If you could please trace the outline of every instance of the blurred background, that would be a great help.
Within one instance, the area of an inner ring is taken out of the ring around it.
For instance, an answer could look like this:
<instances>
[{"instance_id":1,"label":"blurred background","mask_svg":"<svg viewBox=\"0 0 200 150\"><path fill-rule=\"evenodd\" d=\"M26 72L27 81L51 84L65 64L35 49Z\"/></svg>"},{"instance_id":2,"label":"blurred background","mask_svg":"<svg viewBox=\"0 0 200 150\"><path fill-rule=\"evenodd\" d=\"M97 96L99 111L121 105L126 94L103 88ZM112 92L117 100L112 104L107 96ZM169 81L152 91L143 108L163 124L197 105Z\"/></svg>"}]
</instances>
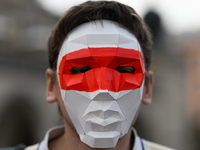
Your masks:
<instances>
[{"instance_id":1,"label":"blurred background","mask_svg":"<svg viewBox=\"0 0 200 150\"><path fill-rule=\"evenodd\" d=\"M155 80L153 96L153 103L149 106L142 106L138 119L135 125L139 135L145 139L178 149L183 150L200 150L200 64L200 17L199 0L193 0L188 1L184 0L137 0L133 1L127 0L120 1L133 7L151 28L154 42L152 68L155 74ZM86 0L19 0L15 1L11 0L1 0L0 3L0 147L15 146L20 143L28 145L40 142L44 137L46 131L51 127L60 124L58 115L57 104L47 104L45 97L46 87L45 71L48 66L46 41L51 30L62 14L70 7Z\"/></svg>"}]
</instances>

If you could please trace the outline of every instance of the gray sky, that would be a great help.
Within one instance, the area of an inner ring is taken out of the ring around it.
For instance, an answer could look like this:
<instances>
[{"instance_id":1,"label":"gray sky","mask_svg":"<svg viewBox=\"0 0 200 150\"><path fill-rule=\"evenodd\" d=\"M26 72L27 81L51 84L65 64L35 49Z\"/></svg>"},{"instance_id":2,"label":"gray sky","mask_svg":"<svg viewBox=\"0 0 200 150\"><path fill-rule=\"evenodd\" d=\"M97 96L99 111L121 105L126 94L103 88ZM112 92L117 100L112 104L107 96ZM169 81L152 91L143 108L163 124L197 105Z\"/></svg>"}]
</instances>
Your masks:
<instances>
[{"instance_id":1,"label":"gray sky","mask_svg":"<svg viewBox=\"0 0 200 150\"><path fill-rule=\"evenodd\" d=\"M167 31L171 33L172 34L178 34L186 32L193 32L200 31L200 0L116 0L118 1L128 5L132 7L142 16L149 10L152 9L154 10L161 15L163 23ZM87 1L85 0L36 0L41 3L43 7L49 11L58 15L62 15L68 8L76 4L78 4Z\"/></svg>"}]
</instances>

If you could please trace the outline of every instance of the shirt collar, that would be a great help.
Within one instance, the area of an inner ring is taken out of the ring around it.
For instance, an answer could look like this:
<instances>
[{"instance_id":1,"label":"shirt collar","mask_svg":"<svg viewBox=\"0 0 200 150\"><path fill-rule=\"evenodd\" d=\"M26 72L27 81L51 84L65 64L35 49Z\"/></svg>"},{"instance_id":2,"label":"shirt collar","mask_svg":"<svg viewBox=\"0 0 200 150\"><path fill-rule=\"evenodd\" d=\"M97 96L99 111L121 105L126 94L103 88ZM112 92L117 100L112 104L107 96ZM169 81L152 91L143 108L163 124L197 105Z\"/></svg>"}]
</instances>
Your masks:
<instances>
[{"instance_id":1,"label":"shirt collar","mask_svg":"<svg viewBox=\"0 0 200 150\"><path fill-rule=\"evenodd\" d=\"M135 138L134 139L134 143L133 150L145 150L143 145L141 144L143 144L141 139L137 134L137 132L133 127L132 130L134 134Z\"/></svg>"},{"instance_id":2,"label":"shirt collar","mask_svg":"<svg viewBox=\"0 0 200 150\"><path fill-rule=\"evenodd\" d=\"M43 140L40 144L38 150L49 150L48 146L48 142L53 139L59 136L64 133L64 126L63 125L61 126L57 126L52 128L47 131Z\"/></svg>"},{"instance_id":3,"label":"shirt collar","mask_svg":"<svg viewBox=\"0 0 200 150\"><path fill-rule=\"evenodd\" d=\"M38 150L49 150L48 147L48 141L53 139L59 136L64 133L64 126L58 126L54 127L50 129L47 131L43 140L40 144ZM132 150L145 150L142 145L141 138L137 135L137 131L133 128L132 129L133 133L135 137L134 140L134 145Z\"/></svg>"}]
</instances>

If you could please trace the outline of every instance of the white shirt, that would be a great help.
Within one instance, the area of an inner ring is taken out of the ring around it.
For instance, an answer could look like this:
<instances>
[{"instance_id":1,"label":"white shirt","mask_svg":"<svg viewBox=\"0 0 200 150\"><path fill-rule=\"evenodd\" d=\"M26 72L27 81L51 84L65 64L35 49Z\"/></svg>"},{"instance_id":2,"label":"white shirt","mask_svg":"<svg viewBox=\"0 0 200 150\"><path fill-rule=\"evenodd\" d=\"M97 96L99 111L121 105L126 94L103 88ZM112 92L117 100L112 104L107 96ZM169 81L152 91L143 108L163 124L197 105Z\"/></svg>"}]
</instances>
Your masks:
<instances>
[{"instance_id":1,"label":"white shirt","mask_svg":"<svg viewBox=\"0 0 200 150\"><path fill-rule=\"evenodd\" d=\"M58 127L54 127L50 129L49 129L45 135L45 137L41 143L40 144L38 148L38 150L49 150L48 147L48 141L59 136L64 133L64 127L62 126L56 126ZM133 149L134 150L145 150L144 146L143 146L141 138L138 136L136 130L133 128L132 130L134 134L135 138Z\"/></svg>"}]
</instances>

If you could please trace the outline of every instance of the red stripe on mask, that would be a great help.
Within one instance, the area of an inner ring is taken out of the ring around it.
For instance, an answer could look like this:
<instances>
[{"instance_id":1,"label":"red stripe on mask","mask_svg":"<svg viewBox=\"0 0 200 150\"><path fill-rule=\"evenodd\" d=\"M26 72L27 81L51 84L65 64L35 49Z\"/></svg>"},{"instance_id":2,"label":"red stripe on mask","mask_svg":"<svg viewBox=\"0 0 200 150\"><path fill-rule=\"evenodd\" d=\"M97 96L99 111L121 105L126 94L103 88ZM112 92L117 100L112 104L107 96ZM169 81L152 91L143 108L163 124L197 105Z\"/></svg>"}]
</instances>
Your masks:
<instances>
[{"instance_id":1,"label":"red stripe on mask","mask_svg":"<svg viewBox=\"0 0 200 150\"><path fill-rule=\"evenodd\" d=\"M132 49L118 48L108 48L103 47L99 48L88 48L75 51L67 54L63 56L58 67L58 75L60 84L60 88L64 90L73 90L89 92L93 92L97 90L106 90L110 91L117 92L124 90L133 90L141 86L144 79L145 70L144 65L144 61L140 51ZM119 66L131 66L135 68L135 73L122 73L118 72L115 68ZM91 69L83 73L76 74L72 74L70 70L74 67L83 67L88 65Z\"/></svg>"}]
</instances>

